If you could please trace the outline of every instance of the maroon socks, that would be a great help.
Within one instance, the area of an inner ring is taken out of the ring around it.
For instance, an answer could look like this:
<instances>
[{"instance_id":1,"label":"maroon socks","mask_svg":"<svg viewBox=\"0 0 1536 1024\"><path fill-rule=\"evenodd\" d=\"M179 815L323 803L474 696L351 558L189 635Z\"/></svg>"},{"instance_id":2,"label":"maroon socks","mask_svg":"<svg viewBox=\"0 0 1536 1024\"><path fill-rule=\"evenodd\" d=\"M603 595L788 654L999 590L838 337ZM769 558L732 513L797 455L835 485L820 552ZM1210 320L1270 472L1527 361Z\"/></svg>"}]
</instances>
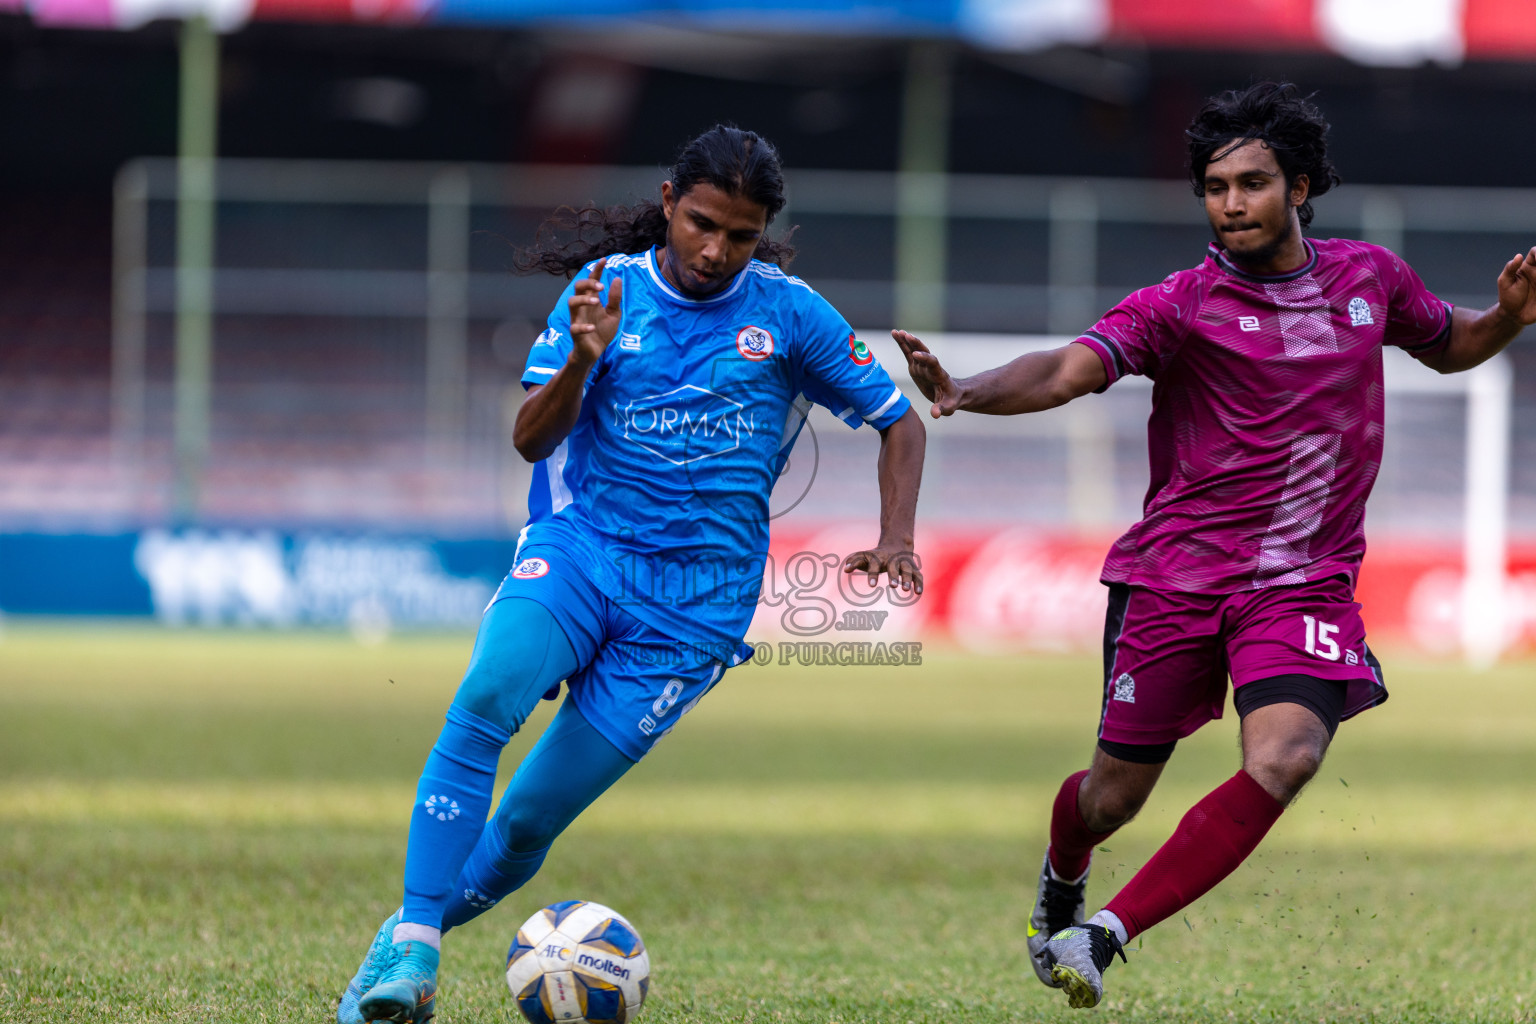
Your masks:
<instances>
[{"instance_id":1,"label":"maroon socks","mask_svg":"<svg viewBox=\"0 0 1536 1024\"><path fill-rule=\"evenodd\" d=\"M1179 911L1215 886L1250 855L1283 811L1283 806L1244 771L1240 771L1189 809L1173 834L1124 888L1104 908L1118 917L1131 938ZM1061 817L1062 795L1058 796L1052 824L1052 862L1060 875L1077 863L1058 863L1056 850L1057 822ZM1068 780L1072 787L1073 820L1082 823L1076 812L1076 782L1080 775ZM1086 853L1081 861L1086 870Z\"/></svg>"},{"instance_id":2,"label":"maroon socks","mask_svg":"<svg viewBox=\"0 0 1536 1024\"><path fill-rule=\"evenodd\" d=\"M1095 845L1109 838L1113 831L1101 833L1091 831L1083 819L1078 806L1078 792L1083 779L1089 774L1084 769L1068 777L1062 785L1054 802L1050 828L1049 862L1058 879L1075 883L1088 870L1092 851Z\"/></svg>"}]
</instances>

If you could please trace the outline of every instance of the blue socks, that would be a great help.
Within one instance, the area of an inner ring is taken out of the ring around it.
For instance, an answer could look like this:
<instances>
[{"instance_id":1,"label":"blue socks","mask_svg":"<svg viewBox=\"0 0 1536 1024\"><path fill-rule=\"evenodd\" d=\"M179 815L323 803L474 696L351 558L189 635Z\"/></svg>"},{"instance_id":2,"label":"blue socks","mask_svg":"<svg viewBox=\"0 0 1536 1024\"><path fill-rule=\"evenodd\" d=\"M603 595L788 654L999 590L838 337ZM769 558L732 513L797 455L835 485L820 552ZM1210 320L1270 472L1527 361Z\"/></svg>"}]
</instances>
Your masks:
<instances>
[{"instance_id":1,"label":"blue socks","mask_svg":"<svg viewBox=\"0 0 1536 1024\"><path fill-rule=\"evenodd\" d=\"M419 783L410 826L406 860L403 921L440 928L445 907L452 893L451 883L479 839L489 811L500 753L512 736L507 730L454 704L447 712L445 725L425 764Z\"/></svg>"},{"instance_id":2,"label":"blue socks","mask_svg":"<svg viewBox=\"0 0 1536 1024\"><path fill-rule=\"evenodd\" d=\"M578 672L578 657L552 614L535 600L508 597L493 603L485 614L467 672L423 770L412 815L406 859L402 923L447 929L472 919L527 882L540 868L552 842L584 809L631 767L632 763L586 721L569 697L516 772L493 821L486 822L501 751L548 688Z\"/></svg>"},{"instance_id":3,"label":"blue socks","mask_svg":"<svg viewBox=\"0 0 1536 1024\"><path fill-rule=\"evenodd\" d=\"M506 598L494 602L485 612L467 671L447 715L447 721L423 768L412 815L406 859L403 922L437 929L451 897L462 897L463 886L453 885L485 826L501 751L546 691L578 670L578 658L553 615L538 602L524 598Z\"/></svg>"},{"instance_id":4,"label":"blue socks","mask_svg":"<svg viewBox=\"0 0 1536 1024\"><path fill-rule=\"evenodd\" d=\"M475 848L460 874L442 918L442 927L444 931L469 921L493 907L504 897L520 888L536 874L549 852L549 845L528 853L514 852L506 847L493 821L486 824Z\"/></svg>"},{"instance_id":5,"label":"blue socks","mask_svg":"<svg viewBox=\"0 0 1536 1024\"><path fill-rule=\"evenodd\" d=\"M573 700L568 697L529 754L525 757L459 877L442 919L444 930L473 919L532 878L542 864L552 843L580 813L634 765L582 717Z\"/></svg>"}]
</instances>

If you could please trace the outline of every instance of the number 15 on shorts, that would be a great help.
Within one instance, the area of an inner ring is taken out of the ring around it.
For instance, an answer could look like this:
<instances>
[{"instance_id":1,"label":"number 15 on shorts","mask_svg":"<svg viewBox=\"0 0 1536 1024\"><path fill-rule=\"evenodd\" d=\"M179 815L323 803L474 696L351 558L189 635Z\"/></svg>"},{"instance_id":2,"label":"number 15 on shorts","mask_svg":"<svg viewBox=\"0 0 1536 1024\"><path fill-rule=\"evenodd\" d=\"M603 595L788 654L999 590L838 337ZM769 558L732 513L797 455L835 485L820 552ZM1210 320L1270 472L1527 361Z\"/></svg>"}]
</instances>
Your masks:
<instances>
[{"instance_id":1,"label":"number 15 on shorts","mask_svg":"<svg viewBox=\"0 0 1536 1024\"><path fill-rule=\"evenodd\" d=\"M1304 648L1307 653L1331 661L1338 661L1341 656L1341 650L1334 637L1339 631L1339 627L1334 624L1319 621L1312 615L1302 615L1305 626L1305 641Z\"/></svg>"},{"instance_id":2,"label":"number 15 on shorts","mask_svg":"<svg viewBox=\"0 0 1536 1024\"><path fill-rule=\"evenodd\" d=\"M1320 621L1311 615L1302 615L1305 628L1304 648L1306 653L1329 661L1339 661L1343 652L1334 637L1341 631L1338 625ZM1346 661L1350 664L1358 663L1354 651L1349 651Z\"/></svg>"}]
</instances>

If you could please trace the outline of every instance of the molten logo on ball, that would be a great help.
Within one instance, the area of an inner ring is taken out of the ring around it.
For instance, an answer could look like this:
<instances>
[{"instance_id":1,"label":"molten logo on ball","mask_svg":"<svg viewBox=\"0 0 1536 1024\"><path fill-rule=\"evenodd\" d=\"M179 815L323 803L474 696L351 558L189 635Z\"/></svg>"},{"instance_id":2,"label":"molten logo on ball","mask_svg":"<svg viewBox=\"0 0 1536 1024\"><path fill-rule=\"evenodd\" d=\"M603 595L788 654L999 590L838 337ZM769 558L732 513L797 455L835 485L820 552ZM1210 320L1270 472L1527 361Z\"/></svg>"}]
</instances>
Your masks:
<instances>
[{"instance_id":1,"label":"molten logo on ball","mask_svg":"<svg viewBox=\"0 0 1536 1024\"><path fill-rule=\"evenodd\" d=\"M583 901L567 901L542 908L525 922L508 952L507 982L522 1014L532 1024L622 1024L632 1019L642 1006L649 986L649 958L639 934L623 917L607 907Z\"/></svg>"}]
</instances>

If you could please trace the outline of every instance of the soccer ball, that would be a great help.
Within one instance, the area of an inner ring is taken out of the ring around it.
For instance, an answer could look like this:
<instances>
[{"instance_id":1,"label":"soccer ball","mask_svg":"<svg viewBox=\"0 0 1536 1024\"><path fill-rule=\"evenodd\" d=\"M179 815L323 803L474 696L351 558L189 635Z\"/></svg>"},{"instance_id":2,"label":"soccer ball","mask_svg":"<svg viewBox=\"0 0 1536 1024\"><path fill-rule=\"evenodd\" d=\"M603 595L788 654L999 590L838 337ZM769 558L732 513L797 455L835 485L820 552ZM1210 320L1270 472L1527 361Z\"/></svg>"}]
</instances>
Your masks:
<instances>
[{"instance_id":1,"label":"soccer ball","mask_svg":"<svg viewBox=\"0 0 1536 1024\"><path fill-rule=\"evenodd\" d=\"M649 988L649 958L640 935L624 917L604 905L572 899L536 911L520 928L508 954L507 981L520 1011L531 1024L623 1024L638 1013Z\"/></svg>"}]
</instances>

